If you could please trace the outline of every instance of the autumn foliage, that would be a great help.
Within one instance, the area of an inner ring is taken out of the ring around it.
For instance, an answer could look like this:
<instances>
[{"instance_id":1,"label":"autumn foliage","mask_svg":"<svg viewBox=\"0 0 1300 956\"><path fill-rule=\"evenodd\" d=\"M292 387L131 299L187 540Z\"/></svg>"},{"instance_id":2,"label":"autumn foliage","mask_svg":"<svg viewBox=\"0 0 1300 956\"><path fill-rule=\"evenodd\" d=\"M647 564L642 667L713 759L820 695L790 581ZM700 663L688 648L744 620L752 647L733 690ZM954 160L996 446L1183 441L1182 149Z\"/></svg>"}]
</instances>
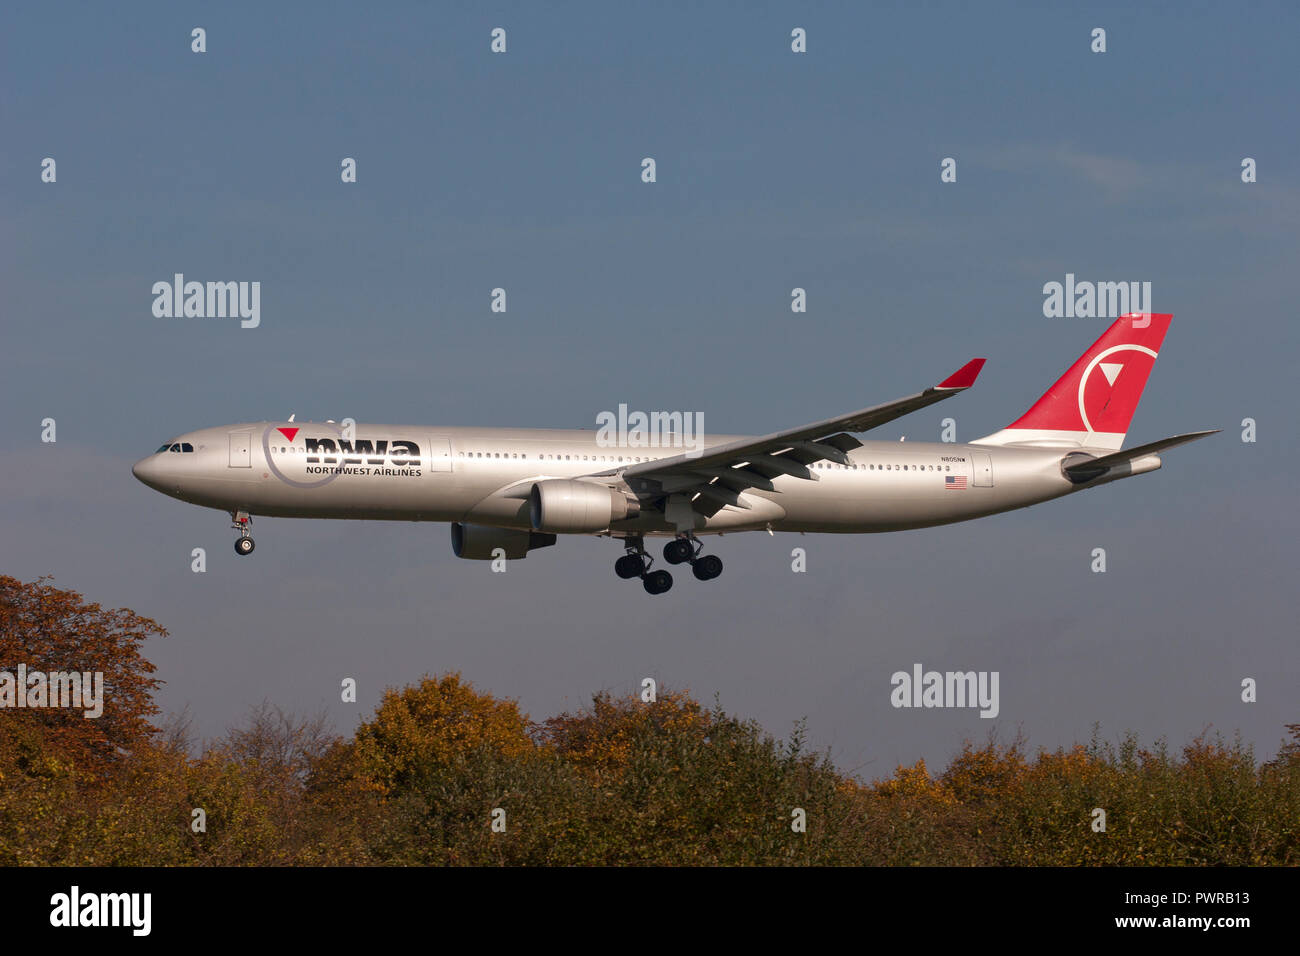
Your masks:
<instances>
[{"instance_id":1,"label":"autumn foliage","mask_svg":"<svg viewBox=\"0 0 1300 956\"><path fill-rule=\"evenodd\" d=\"M89 733L42 714L0 714L0 864L218 865L665 865L1191 865L1300 863L1300 724L1274 760L1261 766L1243 743L1203 734L1175 753L1160 742L1146 750L1131 736L1031 754L1023 739L969 743L937 774L918 761L870 784L839 772L827 754L807 751L801 725L785 741L682 692L661 691L653 702L599 692L589 706L535 723L516 703L478 690L456 673L429 677L385 693L375 713L349 738L265 703L219 739L197 747L182 720L154 726L152 668L139 655L140 641L163 630L128 611L106 611L41 582L28 585L4 578L0 642L6 660L57 661L70 652L114 668L116 686L131 689L109 723Z\"/></svg>"},{"instance_id":2,"label":"autumn foliage","mask_svg":"<svg viewBox=\"0 0 1300 956\"><path fill-rule=\"evenodd\" d=\"M150 637L166 637L166 631L155 622L124 609L108 610L84 602L78 593L53 587L44 579L28 584L0 575L0 670L15 672L21 663L30 671L103 672L103 715L87 720L80 709L10 709L3 713L4 732L0 745L46 765L49 770L68 761L87 773L100 773L147 741L154 728L149 720L159 713L151 697L159 682L151 677L155 667L141 655L141 645Z\"/></svg>"}]
</instances>

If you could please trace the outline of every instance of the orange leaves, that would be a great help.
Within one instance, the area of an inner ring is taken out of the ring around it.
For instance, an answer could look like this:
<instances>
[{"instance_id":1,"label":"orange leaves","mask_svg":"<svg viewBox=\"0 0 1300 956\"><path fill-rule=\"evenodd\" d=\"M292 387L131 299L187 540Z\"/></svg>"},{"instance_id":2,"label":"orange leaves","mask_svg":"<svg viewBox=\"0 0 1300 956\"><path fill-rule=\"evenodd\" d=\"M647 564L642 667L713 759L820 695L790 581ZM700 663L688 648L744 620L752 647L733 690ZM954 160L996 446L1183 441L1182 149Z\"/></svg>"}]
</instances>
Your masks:
<instances>
[{"instance_id":1,"label":"orange leaves","mask_svg":"<svg viewBox=\"0 0 1300 956\"><path fill-rule=\"evenodd\" d=\"M629 864L1081 865L1300 864L1300 725L1274 761L1259 769L1249 746L1203 735L1172 754L1163 740L1144 750L1130 733L1117 746L1097 741L1027 757L1023 742L967 744L936 777L922 759L869 786L835 768L828 756L807 751L802 724L782 743L754 723L702 706L685 693L662 691L653 703L601 692L583 709L533 724L515 702L480 692L454 672L389 691L352 740L337 739L317 720L298 721L267 705L196 757L153 730L153 668L140 654L144 641L166 631L129 610L106 611L69 591L0 577L0 667L103 671L111 691L100 721L46 709L0 713L0 863L184 864L302 863ZM488 820L498 808L506 812L507 831L490 831ZM190 828L194 809L204 809L206 832Z\"/></svg>"},{"instance_id":2,"label":"orange leaves","mask_svg":"<svg viewBox=\"0 0 1300 956\"><path fill-rule=\"evenodd\" d=\"M373 719L359 726L356 736L357 757L363 776L385 794L419 774L422 768L447 764L481 751L507 757L521 756L536 748L528 734L529 720L519 712L517 703L477 692L455 672L439 678L424 677L417 685L386 691Z\"/></svg>"},{"instance_id":3,"label":"orange leaves","mask_svg":"<svg viewBox=\"0 0 1300 956\"><path fill-rule=\"evenodd\" d=\"M86 772L102 772L123 754L143 744L157 731L150 721L158 712L151 695L161 682L149 676L156 670L140 651L149 638L166 636L167 631L155 622L126 609L105 610L98 604L86 604L79 593L54 587L43 578L29 584L7 576L0 576L0 666L12 673L22 664L28 672L102 673L103 715L87 720L82 708L46 706L38 709L6 710L4 723L8 733L19 724L41 725L47 747L73 760Z\"/></svg>"},{"instance_id":4,"label":"orange leaves","mask_svg":"<svg viewBox=\"0 0 1300 956\"><path fill-rule=\"evenodd\" d=\"M870 790L876 797L908 797L926 799L943 804L950 804L955 802L953 795L939 782L932 778L923 758L910 767L901 765L897 768L893 777L876 783Z\"/></svg>"},{"instance_id":5,"label":"orange leaves","mask_svg":"<svg viewBox=\"0 0 1300 956\"><path fill-rule=\"evenodd\" d=\"M1008 746L1000 746L993 740L978 750L967 740L962 751L950 764L940 778L941 785L960 803L977 802L997 795L999 791L1012 788L1020 782L1027 770L1019 740Z\"/></svg>"},{"instance_id":6,"label":"orange leaves","mask_svg":"<svg viewBox=\"0 0 1300 956\"><path fill-rule=\"evenodd\" d=\"M704 740L710 717L685 692L660 692L654 703L646 704L634 695L615 699L607 691L595 695L591 707L576 713L565 713L547 720L538 729L537 734L545 746L575 768L600 776L605 775L617 780L629 763L635 741L652 733L668 737L685 733L698 741Z\"/></svg>"}]
</instances>

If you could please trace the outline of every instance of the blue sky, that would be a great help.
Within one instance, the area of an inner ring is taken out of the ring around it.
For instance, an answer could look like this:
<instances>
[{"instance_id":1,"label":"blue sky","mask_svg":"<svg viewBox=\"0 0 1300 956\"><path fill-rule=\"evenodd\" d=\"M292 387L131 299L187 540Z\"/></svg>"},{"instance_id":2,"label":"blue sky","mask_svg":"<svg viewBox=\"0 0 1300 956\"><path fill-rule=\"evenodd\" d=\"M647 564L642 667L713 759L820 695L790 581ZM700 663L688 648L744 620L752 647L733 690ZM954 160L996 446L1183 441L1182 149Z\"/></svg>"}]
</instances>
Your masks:
<instances>
[{"instance_id":1,"label":"blue sky","mask_svg":"<svg viewBox=\"0 0 1300 956\"><path fill-rule=\"evenodd\" d=\"M1295 588L1295 268L1300 210L1294 41L1300 19L1290 5L1011 6L810 4L530 5L202 5L150 4L124 11L86 4L5 9L0 167L0 468L0 569L27 580L46 573L95 600L157 617L172 634L153 648L167 709L191 705L199 732L215 735L263 697L300 713L326 708L342 731L370 712L384 686L451 669L543 717L652 676L785 732L800 717L843 766L871 777L923 756L933 765L994 724L1047 747L1127 729L1180 744L1210 724L1271 752L1296 714ZM1224 434L1167 454L1163 471L1066 500L966 525L884 536L728 536L715 544L728 570L708 587L688 579L658 600L613 577L614 544L575 538L502 574L452 557L446 526L260 519L255 559L236 559L225 517L158 496L130 477L130 462L189 428L288 416L454 425L592 426L601 409L694 409L712 432L768 432L914 392L978 354L990 359L978 388L872 436L932 441L950 414L964 440L996 430L1021 413L1104 328L1106 320L1044 318L1042 285L1066 276L1152 282L1155 309L1177 315L1130 433L1130 444L1215 426ZM967 712L892 710L888 675L916 661L941 669L1000 670L1002 707L996 723ZM150 287L173 276L262 282L262 324L153 318ZM341 677L360 681L359 705L337 702ZM1242 677L1260 680L1259 703L1239 701ZM1107 548L1110 571L1089 573L1091 548ZM209 572L190 573L190 548L207 548ZM809 550L808 574L789 571L794 546ZM358 159L358 183L340 183L342 157ZM490 30L507 29L508 53L489 53ZM958 182L939 183L940 159L957 159ZM793 27L808 30L808 53L789 52ZM794 286L808 289L808 313L789 310ZM58 420L58 443L39 442L43 418ZM1258 183L1240 182L1242 157L1258 161ZM506 288L508 312L489 312L489 292ZM1107 53L1089 52L1092 28L1107 29ZM192 27L207 29L207 53L190 52ZM1242 418L1258 420L1258 442L1240 442ZM658 182L639 181L644 156L656 158ZM45 156L57 160L58 183L39 181Z\"/></svg>"}]
</instances>

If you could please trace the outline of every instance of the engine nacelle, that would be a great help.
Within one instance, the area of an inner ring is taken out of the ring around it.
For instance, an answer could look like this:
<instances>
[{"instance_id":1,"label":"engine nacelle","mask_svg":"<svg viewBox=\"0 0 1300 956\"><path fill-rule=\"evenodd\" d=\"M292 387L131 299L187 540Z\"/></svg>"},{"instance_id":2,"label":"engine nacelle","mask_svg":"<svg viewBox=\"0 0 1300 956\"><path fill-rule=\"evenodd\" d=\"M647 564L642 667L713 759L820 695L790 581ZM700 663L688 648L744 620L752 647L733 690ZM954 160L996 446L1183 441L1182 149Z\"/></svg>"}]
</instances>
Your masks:
<instances>
[{"instance_id":1,"label":"engine nacelle","mask_svg":"<svg viewBox=\"0 0 1300 956\"><path fill-rule=\"evenodd\" d=\"M549 479L533 484L530 495L530 520L535 531L554 533L574 533L606 531L612 521L634 518L639 515L639 503L620 492L599 484L565 479Z\"/></svg>"},{"instance_id":2,"label":"engine nacelle","mask_svg":"<svg viewBox=\"0 0 1300 956\"><path fill-rule=\"evenodd\" d=\"M525 558L529 550L555 545L557 535L488 526L453 522L451 526L452 546L454 554L459 558L481 560L490 560L497 556L492 552L500 548L507 559Z\"/></svg>"}]
</instances>

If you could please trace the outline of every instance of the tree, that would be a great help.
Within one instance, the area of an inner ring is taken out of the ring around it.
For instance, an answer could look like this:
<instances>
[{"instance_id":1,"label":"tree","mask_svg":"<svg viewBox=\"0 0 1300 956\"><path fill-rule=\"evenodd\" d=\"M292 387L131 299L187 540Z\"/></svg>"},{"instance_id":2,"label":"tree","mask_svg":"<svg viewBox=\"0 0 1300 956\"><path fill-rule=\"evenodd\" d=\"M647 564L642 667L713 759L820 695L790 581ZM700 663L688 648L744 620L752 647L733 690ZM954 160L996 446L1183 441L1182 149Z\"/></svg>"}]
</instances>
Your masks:
<instances>
[{"instance_id":1,"label":"tree","mask_svg":"<svg viewBox=\"0 0 1300 956\"><path fill-rule=\"evenodd\" d=\"M520 713L516 702L477 692L455 672L439 678L424 676L418 685L386 691L372 721L361 724L355 736L357 756L362 773L384 795L422 780L429 770L486 750L506 757L523 756L536 748L528 734L530 725L527 716Z\"/></svg>"},{"instance_id":2,"label":"tree","mask_svg":"<svg viewBox=\"0 0 1300 956\"><path fill-rule=\"evenodd\" d=\"M159 624L128 609L104 610L98 603L85 603L79 593L54 587L44 577L28 584L8 576L0 576L0 671L11 675L7 686L17 693L26 694L28 687L16 687L20 666L25 665L30 688L33 673L70 672L89 674L92 687L97 675L102 675L102 715L88 719L83 707L49 706L8 710L2 725L6 735L39 733L45 750L75 764L81 771L99 775L158 732L150 720L159 713L151 695L161 682L150 676L156 669L141 653L142 645L152 637L166 637L167 631Z\"/></svg>"}]
</instances>

